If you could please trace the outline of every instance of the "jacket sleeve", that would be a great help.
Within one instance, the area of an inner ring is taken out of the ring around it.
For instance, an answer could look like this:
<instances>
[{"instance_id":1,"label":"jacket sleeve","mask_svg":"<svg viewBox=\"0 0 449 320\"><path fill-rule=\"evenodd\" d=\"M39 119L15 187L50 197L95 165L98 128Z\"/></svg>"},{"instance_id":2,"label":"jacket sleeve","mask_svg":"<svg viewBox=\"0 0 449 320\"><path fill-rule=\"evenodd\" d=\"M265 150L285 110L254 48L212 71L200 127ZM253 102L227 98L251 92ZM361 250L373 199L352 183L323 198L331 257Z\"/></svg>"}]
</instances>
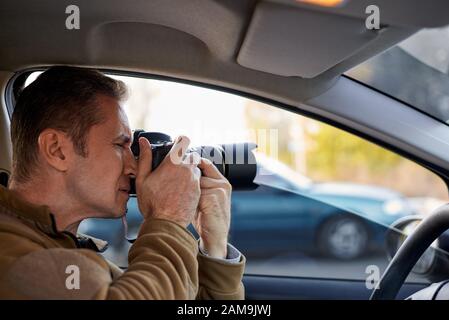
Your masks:
<instances>
[{"instance_id":1,"label":"jacket sleeve","mask_svg":"<svg viewBox=\"0 0 449 320\"><path fill-rule=\"evenodd\" d=\"M242 254L239 263L230 263L222 259L215 259L198 253L199 277L199 289L197 299L231 300L244 300L244 287L242 281L246 260Z\"/></svg>"},{"instance_id":2,"label":"jacket sleeve","mask_svg":"<svg viewBox=\"0 0 449 320\"><path fill-rule=\"evenodd\" d=\"M185 229L173 222L157 219L148 219L141 227L138 238L131 248L129 254L129 269L116 279L112 279L108 263L100 256L92 250L55 248L43 250L33 243L26 243L27 239L17 239L16 244L22 242L19 249L11 251L9 258L14 261L0 280L0 297L7 298L36 299L195 299L198 293L198 263L197 256L198 252L197 243L193 236ZM11 256L20 253L16 258Z\"/></svg>"},{"instance_id":3,"label":"jacket sleeve","mask_svg":"<svg viewBox=\"0 0 449 320\"><path fill-rule=\"evenodd\" d=\"M129 254L129 265L127 271L107 288L99 292L98 298L117 299L194 299L198 290L198 265L196 258L198 251L195 238L185 229L175 223L164 220L151 219L142 225L138 238L131 248Z\"/></svg>"}]
</instances>

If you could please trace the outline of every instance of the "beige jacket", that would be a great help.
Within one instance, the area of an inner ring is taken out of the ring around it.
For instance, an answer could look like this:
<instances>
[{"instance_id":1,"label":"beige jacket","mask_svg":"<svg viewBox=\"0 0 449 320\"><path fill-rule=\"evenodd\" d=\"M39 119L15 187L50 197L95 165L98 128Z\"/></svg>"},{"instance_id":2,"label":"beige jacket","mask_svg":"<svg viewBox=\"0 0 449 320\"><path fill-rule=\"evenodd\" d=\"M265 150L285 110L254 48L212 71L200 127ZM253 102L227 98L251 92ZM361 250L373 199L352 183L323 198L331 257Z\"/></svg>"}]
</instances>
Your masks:
<instances>
[{"instance_id":1,"label":"beige jacket","mask_svg":"<svg viewBox=\"0 0 449 320\"><path fill-rule=\"evenodd\" d=\"M95 242L90 239L81 239L68 232L60 232L56 230L55 217L46 206L38 207L19 199L11 190L0 187L0 299L234 299L244 299L244 289L241 281L245 264L244 256L238 264L230 264L198 254L198 244L190 232L175 223L158 219L148 219L142 225L137 239L129 251L129 268L124 272L97 253ZM79 275L79 283L73 279Z\"/></svg>"}]
</instances>

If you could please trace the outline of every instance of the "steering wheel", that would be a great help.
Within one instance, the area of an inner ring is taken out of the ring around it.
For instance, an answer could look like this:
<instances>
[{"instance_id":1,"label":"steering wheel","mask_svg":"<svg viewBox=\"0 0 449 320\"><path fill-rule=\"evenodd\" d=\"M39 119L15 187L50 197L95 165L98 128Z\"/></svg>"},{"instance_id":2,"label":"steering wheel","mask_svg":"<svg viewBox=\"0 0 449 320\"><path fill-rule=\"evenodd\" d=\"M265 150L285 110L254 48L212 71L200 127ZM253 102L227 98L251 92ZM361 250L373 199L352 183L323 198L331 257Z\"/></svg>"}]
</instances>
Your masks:
<instances>
[{"instance_id":1,"label":"steering wheel","mask_svg":"<svg viewBox=\"0 0 449 320\"><path fill-rule=\"evenodd\" d=\"M416 229L405 241L389 264L386 270L371 296L370 300L388 300L395 299L402 285L414 266L421 256L432 243L444 232L449 228L449 203L438 208L430 215L424 219ZM449 287L449 282L445 281L439 288L443 286ZM433 290L435 291L435 285Z\"/></svg>"}]
</instances>

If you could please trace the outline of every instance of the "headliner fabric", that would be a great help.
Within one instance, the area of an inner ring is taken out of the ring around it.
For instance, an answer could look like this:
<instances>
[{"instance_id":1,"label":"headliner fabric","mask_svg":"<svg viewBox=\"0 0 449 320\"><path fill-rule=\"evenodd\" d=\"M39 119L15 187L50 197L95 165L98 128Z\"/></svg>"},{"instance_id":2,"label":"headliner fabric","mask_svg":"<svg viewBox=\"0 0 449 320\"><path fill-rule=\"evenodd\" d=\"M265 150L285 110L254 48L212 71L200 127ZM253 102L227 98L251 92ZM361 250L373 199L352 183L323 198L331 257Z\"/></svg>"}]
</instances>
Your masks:
<instances>
[{"instance_id":1,"label":"headliner fabric","mask_svg":"<svg viewBox=\"0 0 449 320\"><path fill-rule=\"evenodd\" d=\"M0 52L0 70L19 71L28 68L64 64L167 76L190 81L196 81L296 104L323 93L334 84L340 74L377 53L402 40L416 31L406 28L390 27L359 51L355 52L329 69L311 79L298 76L288 77L245 67L237 63L237 58L256 7L265 1L251 0L151 0L130 0L124 5L120 0L77 0L81 17L80 30L65 30L66 6L73 3L69 0L41 0L37 2L25 0L1 0L0 5L0 38L2 45ZM297 55L290 69L296 68L296 63L305 64L312 63L308 56ZM340 15L333 16L327 13L330 19L349 19ZM301 10L281 3L275 5L295 10ZM336 58L331 59L332 50L328 50L329 60L340 61ZM316 41L320 41L321 33L317 30ZM284 22L281 16L279 23Z\"/></svg>"}]
</instances>

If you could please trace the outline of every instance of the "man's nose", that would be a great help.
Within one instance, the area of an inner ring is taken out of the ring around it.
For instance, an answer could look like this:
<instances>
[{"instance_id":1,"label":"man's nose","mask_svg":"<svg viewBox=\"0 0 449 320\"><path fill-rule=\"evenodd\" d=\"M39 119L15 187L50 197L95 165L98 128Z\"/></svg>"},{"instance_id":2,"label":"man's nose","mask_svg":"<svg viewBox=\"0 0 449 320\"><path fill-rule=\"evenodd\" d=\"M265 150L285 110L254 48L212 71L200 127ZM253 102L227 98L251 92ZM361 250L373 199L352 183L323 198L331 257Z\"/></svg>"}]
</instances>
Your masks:
<instances>
[{"instance_id":1,"label":"man's nose","mask_svg":"<svg viewBox=\"0 0 449 320\"><path fill-rule=\"evenodd\" d=\"M137 173L137 162L130 148L126 154L124 166L124 174L128 176L133 176L135 177Z\"/></svg>"}]
</instances>

